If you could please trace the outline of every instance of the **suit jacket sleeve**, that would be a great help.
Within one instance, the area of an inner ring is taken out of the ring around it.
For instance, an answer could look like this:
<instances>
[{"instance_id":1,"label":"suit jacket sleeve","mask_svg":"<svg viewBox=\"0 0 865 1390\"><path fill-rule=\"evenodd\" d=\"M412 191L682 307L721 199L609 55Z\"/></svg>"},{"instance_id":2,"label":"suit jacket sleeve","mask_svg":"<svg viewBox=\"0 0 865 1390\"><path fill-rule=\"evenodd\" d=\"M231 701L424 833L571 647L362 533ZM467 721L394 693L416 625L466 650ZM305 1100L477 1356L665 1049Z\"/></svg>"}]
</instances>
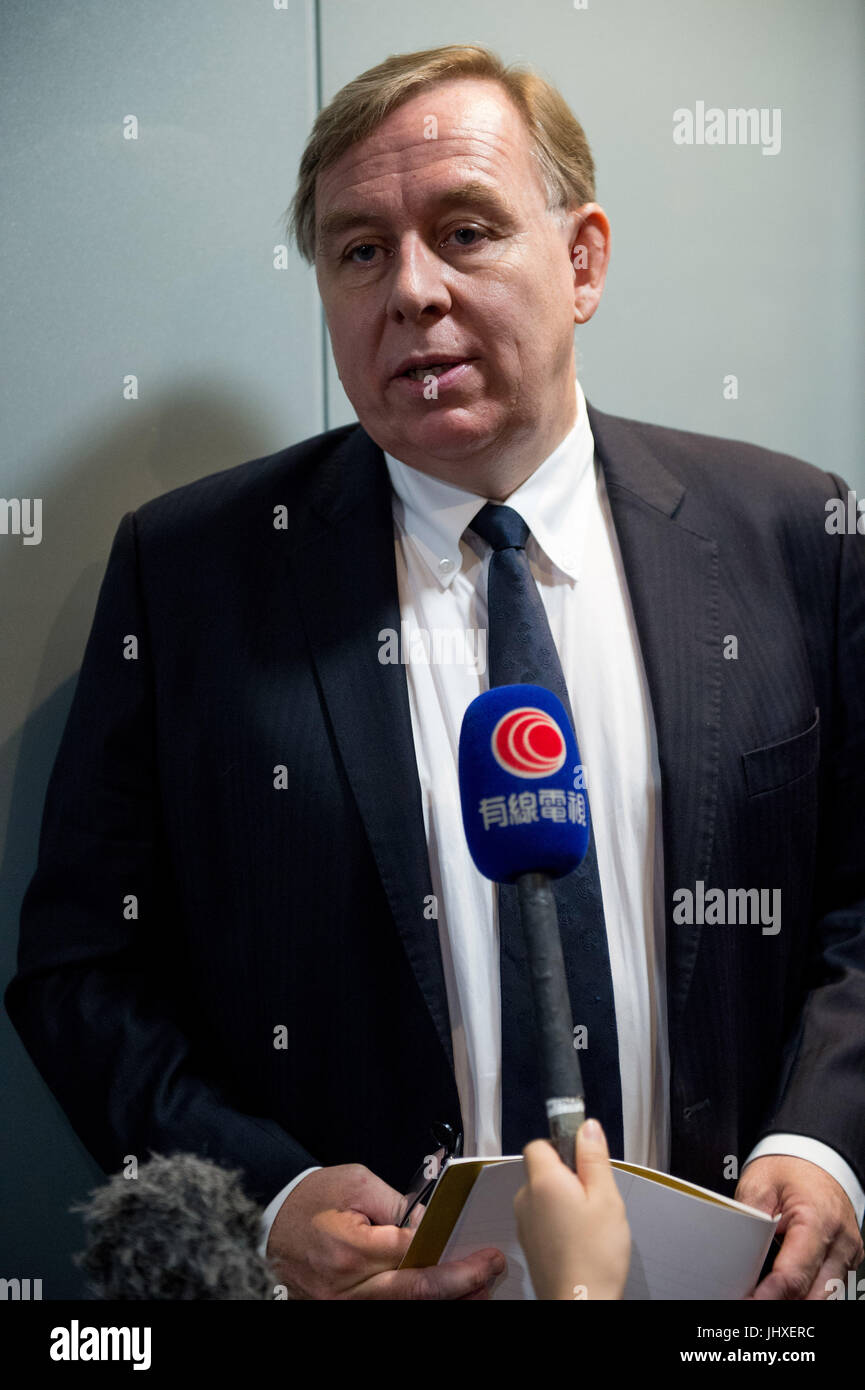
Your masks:
<instances>
[{"instance_id":1,"label":"suit jacket sleeve","mask_svg":"<svg viewBox=\"0 0 865 1390\"><path fill-rule=\"evenodd\" d=\"M138 574L135 516L127 512L116 533L72 705L47 792L37 866L22 906L18 971L5 993L8 1012L31 1056L85 1145L107 1173L120 1169L129 1153L144 1161L150 1152L192 1151L240 1171L248 1194L264 1205L291 1179L317 1160L267 1115L246 1113L243 1079L234 1077L206 1044L206 1030L195 1029L195 1008L182 988L183 925L161 813L153 662Z\"/></svg>"},{"instance_id":2,"label":"suit jacket sleeve","mask_svg":"<svg viewBox=\"0 0 865 1390\"><path fill-rule=\"evenodd\" d=\"M829 641L819 645L834 652L833 705L826 723L833 732L828 746L821 749L820 818L812 948L804 967L805 1005L787 1041L776 1097L759 1136L779 1131L811 1135L830 1145L848 1162L865 1187L865 1105L862 1098L865 1075L865 538L860 534L826 535L820 543L838 546L834 603L824 605L822 621L834 624ZM840 497L847 498L847 485L833 476Z\"/></svg>"}]
</instances>

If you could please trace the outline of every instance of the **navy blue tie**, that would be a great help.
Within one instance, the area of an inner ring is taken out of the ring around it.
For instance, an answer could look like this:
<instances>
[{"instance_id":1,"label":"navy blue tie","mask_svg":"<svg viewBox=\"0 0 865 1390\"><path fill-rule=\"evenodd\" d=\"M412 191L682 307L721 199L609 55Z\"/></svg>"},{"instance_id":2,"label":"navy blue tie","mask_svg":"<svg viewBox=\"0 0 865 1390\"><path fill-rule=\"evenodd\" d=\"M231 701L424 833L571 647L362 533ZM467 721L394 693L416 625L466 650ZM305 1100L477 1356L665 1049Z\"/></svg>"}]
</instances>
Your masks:
<instances>
[{"instance_id":1,"label":"navy blue tie","mask_svg":"<svg viewBox=\"0 0 865 1390\"><path fill-rule=\"evenodd\" d=\"M586 1046L579 1053L586 1094L587 1115L597 1117L604 1126L612 1157L623 1158L622 1100L614 997L593 828L587 853L579 869L553 882L574 1025L586 1027ZM488 657L490 686L517 683L538 684L557 694L574 723L566 684L543 604L525 550L530 528L511 506L486 503L469 525L492 546L488 574ZM549 1134L541 1082L533 999L515 886L498 885L502 1027L502 1152L516 1155L528 1141Z\"/></svg>"}]
</instances>

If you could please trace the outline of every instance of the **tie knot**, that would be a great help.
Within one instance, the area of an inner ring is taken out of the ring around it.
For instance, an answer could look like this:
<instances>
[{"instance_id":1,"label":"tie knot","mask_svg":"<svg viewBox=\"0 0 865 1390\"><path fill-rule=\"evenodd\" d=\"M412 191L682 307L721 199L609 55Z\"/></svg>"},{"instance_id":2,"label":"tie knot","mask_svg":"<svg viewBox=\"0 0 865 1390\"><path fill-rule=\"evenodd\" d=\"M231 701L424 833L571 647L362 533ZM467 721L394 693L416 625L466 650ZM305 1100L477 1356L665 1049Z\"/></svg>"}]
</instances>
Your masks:
<instances>
[{"instance_id":1,"label":"tie knot","mask_svg":"<svg viewBox=\"0 0 865 1390\"><path fill-rule=\"evenodd\" d=\"M470 523L471 528L497 551L508 548L524 548L531 529L523 518L512 508L503 504L486 503Z\"/></svg>"}]
</instances>

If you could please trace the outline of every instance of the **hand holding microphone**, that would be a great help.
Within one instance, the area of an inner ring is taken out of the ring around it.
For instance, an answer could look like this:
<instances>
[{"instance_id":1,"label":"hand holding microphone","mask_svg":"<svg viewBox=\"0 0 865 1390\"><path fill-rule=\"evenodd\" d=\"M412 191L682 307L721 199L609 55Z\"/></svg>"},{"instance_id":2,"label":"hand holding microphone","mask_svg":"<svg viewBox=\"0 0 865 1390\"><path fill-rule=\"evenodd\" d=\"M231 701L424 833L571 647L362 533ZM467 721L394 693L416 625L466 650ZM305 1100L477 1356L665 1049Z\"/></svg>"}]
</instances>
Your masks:
<instances>
[{"instance_id":1,"label":"hand holding microphone","mask_svg":"<svg viewBox=\"0 0 865 1390\"><path fill-rule=\"evenodd\" d=\"M631 1236L625 1206L613 1176L605 1135L599 1123L592 1118L580 1128L576 1142L576 1173L564 1168L545 1140L530 1142L524 1149L526 1184L515 1194L514 1205L519 1239L527 1259L536 1296L545 1300L621 1300L630 1264Z\"/></svg>"}]
</instances>

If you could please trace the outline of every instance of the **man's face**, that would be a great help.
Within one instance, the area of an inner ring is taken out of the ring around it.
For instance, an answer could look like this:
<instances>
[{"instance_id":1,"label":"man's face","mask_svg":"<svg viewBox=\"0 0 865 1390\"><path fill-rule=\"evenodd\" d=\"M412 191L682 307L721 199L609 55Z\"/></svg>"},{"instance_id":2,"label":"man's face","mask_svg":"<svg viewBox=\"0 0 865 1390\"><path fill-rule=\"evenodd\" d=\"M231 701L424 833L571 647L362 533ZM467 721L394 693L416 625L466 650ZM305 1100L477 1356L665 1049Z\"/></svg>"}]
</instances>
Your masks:
<instances>
[{"instance_id":1,"label":"man's face","mask_svg":"<svg viewBox=\"0 0 865 1390\"><path fill-rule=\"evenodd\" d=\"M528 447L550 434L553 449L575 419L573 334L575 276L569 253L581 218L572 212L564 221L547 212L545 194L522 119L503 89L489 80L462 79L430 88L395 111L371 136L353 146L318 178L316 189L317 277L340 379L363 427L382 448L419 469L453 476L459 461L491 461L521 441ZM428 400L431 388L404 375L406 358L422 365L458 362L436 380L437 397ZM424 138L432 116L437 124L437 138Z\"/></svg>"}]
</instances>

